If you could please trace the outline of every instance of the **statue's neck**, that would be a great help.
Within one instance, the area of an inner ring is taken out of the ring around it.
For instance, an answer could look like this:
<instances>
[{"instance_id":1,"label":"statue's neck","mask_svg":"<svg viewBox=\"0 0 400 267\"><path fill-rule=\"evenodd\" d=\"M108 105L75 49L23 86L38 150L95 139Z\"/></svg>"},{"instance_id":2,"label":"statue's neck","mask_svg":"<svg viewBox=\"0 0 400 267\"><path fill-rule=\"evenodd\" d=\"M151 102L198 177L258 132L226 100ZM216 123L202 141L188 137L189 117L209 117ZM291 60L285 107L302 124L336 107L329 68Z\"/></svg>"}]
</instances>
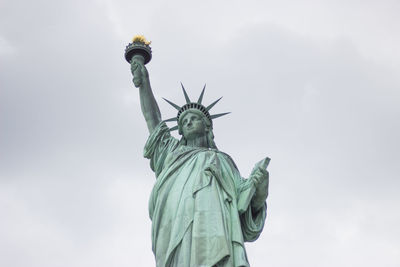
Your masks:
<instances>
[{"instance_id":1,"label":"statue's neck","mask_svg":"<svg viewBox=\"0 0 400 267\"><path fill-rule=\"evenodd\" d=\"M190 147L201 147L208 148L208 144L206 135L202 135L204 136L199 136L195 138L188 140L186 145Z\"/></svg>"}]
</instances>

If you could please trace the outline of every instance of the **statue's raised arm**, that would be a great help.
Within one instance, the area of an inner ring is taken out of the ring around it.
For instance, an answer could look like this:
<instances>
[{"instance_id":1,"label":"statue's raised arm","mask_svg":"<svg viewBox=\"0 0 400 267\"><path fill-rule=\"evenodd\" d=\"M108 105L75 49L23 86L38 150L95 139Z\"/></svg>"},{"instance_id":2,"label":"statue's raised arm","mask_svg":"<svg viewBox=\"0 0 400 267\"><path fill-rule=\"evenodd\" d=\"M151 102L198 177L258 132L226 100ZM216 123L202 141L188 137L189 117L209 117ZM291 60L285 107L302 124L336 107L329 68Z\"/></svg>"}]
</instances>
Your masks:
<instances>
[{"instance_id":1,"label":"statue's raised arm","mask_svg":"<svg viewBox=\"0 0 400 267\"><path fill-rule=\"evenodd\" d=\"M141 108L148 127L150 133L152 133L155 128L161 120L161 114L159 108L152 91L150 84L148 72L144 64L144 58L140 55L136 55L132 58L131 65L131 69L133 76L133 80L135 87L139 88Z\"/></svg>"},{"instance_id":2,"label":"statue's raised arm","mask_svg":"<svg viewBox=\"0 0 400 267\"><path fill-rule=\"evenodd\" d=\"M150 84L149 76L145 64L149 62L151 58L151 50L149 46L150 42L147 42L143 36L137 36L133 39L133 43L128 46L126 50L125 56L127 60L131 65L131 70L133 77L133 82L135 87L139 88L141 108L148 127L150 133L152 133L156 126L160 123L161 119L161 114L159 108L152 91Z\"/></svg>"}]
</instances>

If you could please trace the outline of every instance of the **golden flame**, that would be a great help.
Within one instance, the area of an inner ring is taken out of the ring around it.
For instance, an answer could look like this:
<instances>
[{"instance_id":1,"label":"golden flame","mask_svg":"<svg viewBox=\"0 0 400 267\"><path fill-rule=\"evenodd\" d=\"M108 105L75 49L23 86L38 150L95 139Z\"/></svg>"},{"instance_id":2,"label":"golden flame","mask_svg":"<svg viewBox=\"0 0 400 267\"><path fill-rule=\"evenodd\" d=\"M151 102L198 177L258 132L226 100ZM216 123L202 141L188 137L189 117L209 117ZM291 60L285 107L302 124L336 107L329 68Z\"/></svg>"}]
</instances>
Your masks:
<instances>
[{"instance_id":1,"label":"golden flame","mask_svg":"<svg viewBox=\"0 0 400 267\"><path fill-rule=\"evenodd\" d=\"M144 43L146 45L150 45L151 43L151 41L147 41L145 37L142 35L136 35L135 37L134 35L132 42L137 42Z\"/></svg>"}]
</instances>

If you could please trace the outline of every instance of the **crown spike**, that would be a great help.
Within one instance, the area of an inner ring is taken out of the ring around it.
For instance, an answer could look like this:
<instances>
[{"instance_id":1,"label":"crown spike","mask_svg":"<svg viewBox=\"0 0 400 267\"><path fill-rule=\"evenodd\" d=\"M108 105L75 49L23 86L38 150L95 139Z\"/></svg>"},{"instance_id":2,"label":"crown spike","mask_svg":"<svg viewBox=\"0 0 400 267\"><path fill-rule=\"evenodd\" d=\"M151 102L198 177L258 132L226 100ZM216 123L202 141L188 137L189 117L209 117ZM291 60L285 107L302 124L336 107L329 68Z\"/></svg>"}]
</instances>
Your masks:
<instances>
[{"instance_id":1,"label":"crown spike","mask_svg":"<svg viewBox=\"0 0 400 267\"><path fill-rule=\"evenodd\" d=\"M206 84L205 84L200 95L198 100L197 103L200 104L202 103L203 98L206 86Z\"/></svg>"},{"instance_id":2,"label":"crown spike","mask_svg":"<svg viewBox=\"0 0 400 267\"><path fill-rule=\"evenodd\" d=\"M220 98L213 102L213 103L206 107L206 111L208 111L216 104L221 100L219 99L223 99L222 98L221 96Z\"/></svg>"},{"instance_id":3,"label":"crown spike","mask_svg":"<svg viewBox=\"0 0 400 267\"><path fill-rule=\"evenodd\" d=\"M224 112L226 113L222 113L211 115L211 119L219 118L219 117L232 113L230 112Z\"/></svg>"},{"instance_id":4,"label":"crown spike","mask_svg":"<svg viewBox=\"0 0 400 267\"><path fill-rule=\"evenodd\" d=\"M186 101L187 104L191 103L191 100L190 100L186 91L182 83L181 84L182 88Z\"/></svg>"},{"instance_id":5,"label":"crown spike","mask_svg":"<svg viewBox=\"0 0 400 267\"><path fill-rule=\"evenodd\" d=\"M173 106L173 107L179 111L180 109L180 107L172 102L164 98L163 98L166 102Z\"/></svg>"}]
</instances>

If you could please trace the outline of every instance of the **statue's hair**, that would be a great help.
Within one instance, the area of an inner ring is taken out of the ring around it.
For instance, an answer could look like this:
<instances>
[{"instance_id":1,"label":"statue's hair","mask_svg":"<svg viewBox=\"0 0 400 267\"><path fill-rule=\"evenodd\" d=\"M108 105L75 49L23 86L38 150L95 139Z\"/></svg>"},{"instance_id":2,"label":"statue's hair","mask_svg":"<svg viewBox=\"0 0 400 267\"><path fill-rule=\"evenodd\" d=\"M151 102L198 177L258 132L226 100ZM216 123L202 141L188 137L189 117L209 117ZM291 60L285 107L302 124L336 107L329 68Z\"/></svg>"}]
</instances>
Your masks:
<instances>
[{"instance_id":1,"label":"statue's hair","mask_svg":"<svg viewBox=\"0 0 400 267\"><path fill-rule=\"evenodd\" d=\"M208 134L207 132L206 139L208 148L218 149L214 141L213 127L212 124L211 120L207 117L200 111L196 109L190 109L188 110L187 110L182 113L178 122L178 127L179 133L182 137L180 141L181 146L182 145L187 145L187 141L184 135L183 136L182 123L182 119L186 114L190 112L193 113L200 115L200 116L208 129Z\"/></svg>"}]
</instances>

